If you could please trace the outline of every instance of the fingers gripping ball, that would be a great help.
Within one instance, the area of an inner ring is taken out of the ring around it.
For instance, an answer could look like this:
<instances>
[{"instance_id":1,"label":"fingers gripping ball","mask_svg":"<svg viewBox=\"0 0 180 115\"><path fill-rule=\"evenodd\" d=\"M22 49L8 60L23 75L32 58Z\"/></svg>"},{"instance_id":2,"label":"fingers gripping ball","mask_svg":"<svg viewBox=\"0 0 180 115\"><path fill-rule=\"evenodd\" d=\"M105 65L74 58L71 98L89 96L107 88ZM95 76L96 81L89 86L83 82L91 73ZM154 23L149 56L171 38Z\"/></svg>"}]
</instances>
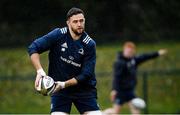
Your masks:
<instances>
[{"instance_id":1,"label":"fingers gripping ball","mask_svg":"<svg viewBox=\"0 0 180 115\"><path fill-rule=\"evenodd\" d=\"M37 91L41 94L45 95L43 96L51 95L53 92L55 88L55 83L53 79L51 77L47 76L42 76L39 81L38 88L37 86Z\"/></svg>"}]
</instances>

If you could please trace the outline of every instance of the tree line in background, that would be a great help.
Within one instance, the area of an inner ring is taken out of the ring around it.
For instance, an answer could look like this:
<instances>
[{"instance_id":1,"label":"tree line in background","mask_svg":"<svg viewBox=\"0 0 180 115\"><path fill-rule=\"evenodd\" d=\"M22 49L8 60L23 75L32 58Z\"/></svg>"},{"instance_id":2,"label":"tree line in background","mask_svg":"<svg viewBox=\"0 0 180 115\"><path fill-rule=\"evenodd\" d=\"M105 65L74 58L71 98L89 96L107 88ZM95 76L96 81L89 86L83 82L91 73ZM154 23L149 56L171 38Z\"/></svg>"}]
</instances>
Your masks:
<instances>
[{"instance_id":1,"label":"tree line in background","mask_svg":"<svg viewBox=\"0 0 180 115\"><path fill-rule=\"evenodd\" d=\"M179 40L180 32L180 0L105 0L66 0L0 0L0 47L7 47L27 45L34 39L48 32L54 28L66 26L65 22L66 20L66 14L68 10L72 7L78 7L84 10L86 14L86 30L99 44L103 43L128 40L146 42L159 42L163 40Z\"/></svg>"}]
</instances>

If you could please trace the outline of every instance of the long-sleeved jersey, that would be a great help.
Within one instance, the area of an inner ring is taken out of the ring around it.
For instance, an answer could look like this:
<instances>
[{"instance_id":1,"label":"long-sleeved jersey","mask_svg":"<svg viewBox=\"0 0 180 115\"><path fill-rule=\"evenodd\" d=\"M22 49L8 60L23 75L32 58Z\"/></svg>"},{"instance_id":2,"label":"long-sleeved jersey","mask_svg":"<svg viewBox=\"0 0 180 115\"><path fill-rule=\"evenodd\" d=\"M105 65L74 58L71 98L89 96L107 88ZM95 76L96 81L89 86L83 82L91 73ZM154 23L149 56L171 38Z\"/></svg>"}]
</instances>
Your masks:
<instances>
[{"instance_id":1,"label":"long-sleeved jersey","mask_svg":"<svg viewBox=\"0 0 180 115\"><path fill-rule=\"evenodd\" d=\"M113 86L113 90L119 91L123 91L132 90L134 89L137 83L137 78L136 73L137 75L137 69L138 65L150 59L152 59L159 56L158 52L153 52L155 53L144 54L137 56L134 57L130 59L125 58L122 53L118 53L117 59L115 63L114 64L114 73Z\"/></svg>"},{"instance_id":2,"label":"long-sleeved jersey","mask_svg":"<svg viewBox=\"0 0 180 115\"><path fill-rule=\"evenodd\" d=\"M59 95L77 97L97 97L95 72L96 56L96 46L95 41L91 38L89 36L86 32L84 32L79 40L73 40L67 27L63 27L65 28L57 28L45 35L39 38L32 42L32 43L28 48L28 52L30 56L34 53L39 53L39 54L46 51L49 51L49 64L48 75L51 77L56 81L65 81L70 79L74 77L78 82L78 84L61 90L55 94L53 95Z\"/></svg>"}]
</instances>

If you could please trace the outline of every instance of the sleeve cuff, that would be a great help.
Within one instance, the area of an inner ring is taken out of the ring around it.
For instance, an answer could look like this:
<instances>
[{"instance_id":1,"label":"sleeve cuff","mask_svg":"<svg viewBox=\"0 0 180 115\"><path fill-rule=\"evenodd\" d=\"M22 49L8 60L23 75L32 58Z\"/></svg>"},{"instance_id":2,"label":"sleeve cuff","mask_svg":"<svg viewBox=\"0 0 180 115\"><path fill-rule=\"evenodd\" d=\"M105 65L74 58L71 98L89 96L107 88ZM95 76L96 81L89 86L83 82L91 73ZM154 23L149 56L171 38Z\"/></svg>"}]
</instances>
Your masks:
<instances>
[{"instance_id":1,"label":"sleeve cuff","mask_svg":"<svg viewBox=\"0 0 180 115\"><path fill-rule=\"evenodd\" d=\"M75 78L78 82L79 83L83 81L84 80L84 76L83 75L79 75L76 77Z\"/></svg>"},{"instance_id":2,"label":"sleeve cuff","mask_svg":"<svg viewBox=\"0 0 180 115\"><path fill-rule=\"evenodd\" d=\"M33 50L27 53L29 53L29 57L30 56L35 53L39 53L35 50Z\"/></svg>"},{"instance_id":3,"label":"sleeve cuff","mask_svg":"<svg viewBox=\"0 0 180 115\"><path fill-rule=\"evenodd\" d=\"M155 54L156 56L160 56L159 52L156 52Z\"/></svg>"},{"instance_id":4,"label":"sleeve cuff","mask_svg":"<svg viewBox=\"0 0 180 115\"><path fill-rule=\"evenodd\" d=\"M40 53L37 51L37 47L34 41L28 48L28 53L30 57L33 53Z\"/></svg>"}]
</instances>

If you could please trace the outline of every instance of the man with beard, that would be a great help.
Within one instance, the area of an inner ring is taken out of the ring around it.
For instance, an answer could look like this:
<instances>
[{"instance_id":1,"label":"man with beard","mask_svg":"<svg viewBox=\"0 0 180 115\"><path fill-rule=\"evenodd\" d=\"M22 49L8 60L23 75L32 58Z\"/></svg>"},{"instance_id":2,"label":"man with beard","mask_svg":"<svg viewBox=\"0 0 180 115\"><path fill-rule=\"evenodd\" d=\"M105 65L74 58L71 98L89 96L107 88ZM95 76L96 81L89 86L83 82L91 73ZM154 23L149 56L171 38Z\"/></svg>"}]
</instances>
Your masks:
<instances>
[{"instance_id":1,"label":"man with beard","mask_svg":"<svg viewBox=\"0 0 180 115\"><path fill-rule=\"evenodd\" d=\"M56 88L54 92L51 96L51 114L54 115L66 114L70 114L72 103L73 103L81 114L101 114L97 102L96 80L95 75L96 53L96 46L95 42L84 30L85 26L85 22L84 13L81 9L77 8L71 8L67 14L67 27L61 28L57 28L45 35L37 39L29 46L28 50L32 63L37 71L37 74L35 82L35 88L37 88L39 80L41 77L46 75L41 65L40 60L40 54L44 52L49 50L49 64L48 75L53 78L56 82Z\"/></svg>"}]
</instances>

